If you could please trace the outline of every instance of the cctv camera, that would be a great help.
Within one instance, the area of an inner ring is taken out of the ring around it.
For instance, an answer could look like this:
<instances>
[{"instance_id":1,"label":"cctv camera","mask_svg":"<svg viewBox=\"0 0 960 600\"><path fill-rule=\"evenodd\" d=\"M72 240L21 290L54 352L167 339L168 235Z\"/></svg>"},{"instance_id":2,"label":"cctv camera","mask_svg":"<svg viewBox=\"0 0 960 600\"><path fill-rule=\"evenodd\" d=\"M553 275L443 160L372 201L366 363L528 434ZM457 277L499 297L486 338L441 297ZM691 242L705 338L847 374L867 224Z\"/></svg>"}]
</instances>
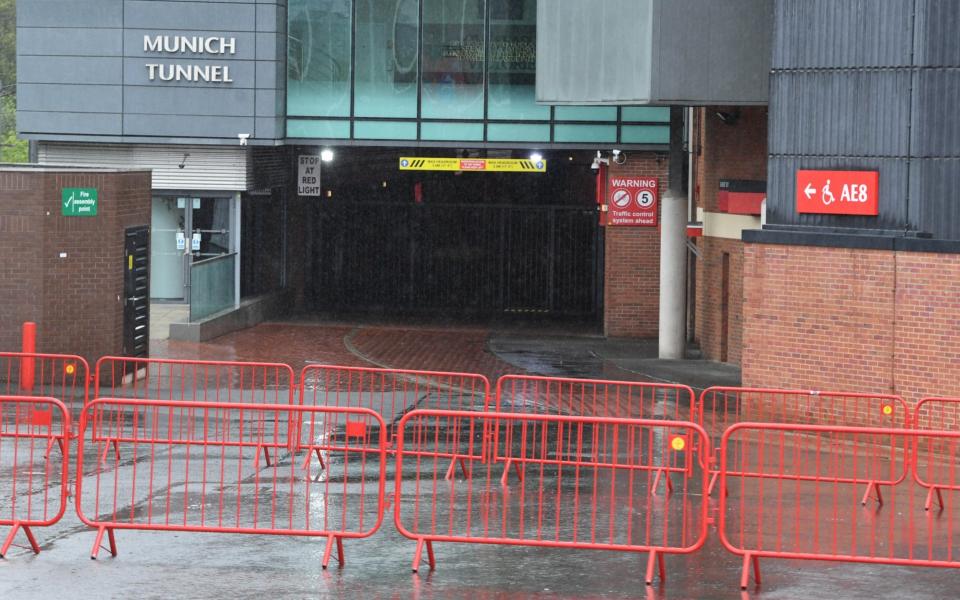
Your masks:
<instances>
[{"instance_id":1,"label":"cctv camera","mask_svg":"<svg viewBox=\"0 0 960 600\"><path fill-rule=\"evenodd\" d=\"M238 136L240 145L242 146L246 146L248 142L248 138L250 137L250 133L239 133Z\"/></svg>"},{"instance_id":2,"label":"cctv camera","mask_svg":"<svg viewBox=\"0 0 960 600\"><path fill-rule=\"evenodd\" d=\"M619 149L614 149L611 151L613 156L615 158L619 156L621 152Z\"/></svg>"},{"instance_id":3,"label":"cctv camera","mask_svg":"<svg viewBox=\"0 0 960 600\"><path fill-rule=\"evenodd\" d=\"M600 167L600 162L596 159L594 159L591 164L590 166L591 170L597 171Z\"/></svg>"}]
</instances>

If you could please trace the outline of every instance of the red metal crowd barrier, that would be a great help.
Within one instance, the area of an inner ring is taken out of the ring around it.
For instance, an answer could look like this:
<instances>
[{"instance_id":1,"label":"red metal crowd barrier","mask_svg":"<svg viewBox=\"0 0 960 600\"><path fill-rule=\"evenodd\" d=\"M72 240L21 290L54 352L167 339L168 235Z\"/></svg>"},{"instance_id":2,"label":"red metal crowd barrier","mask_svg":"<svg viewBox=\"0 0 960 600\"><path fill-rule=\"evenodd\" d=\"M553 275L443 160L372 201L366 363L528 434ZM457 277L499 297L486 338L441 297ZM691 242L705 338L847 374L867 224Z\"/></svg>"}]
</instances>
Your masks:
<instances>
[{"instance_id":1,"label":"red metal crowd barrier","mask_svg":"<svg viewBox=\"0 0 960 600\"><path fill-rule=\"evenodd\" d=\"M82 357L74 355L12 352L0 352L0 395L13 396L33 396L52 397L61 400L71 411L73 417L78 417L81 409L89 399L89 365Z\"/></svg>"},{"instance_id":2,"label":"red metal crowd barrier","mask_svg":"<svg viewBox=\"0 0 960 600\"><path fill-rule=\"evenodd\" d=\"M387 424L388 442L392 450L396 434L397 422L404 413L417 408L455 410L482 410L489 396L490 384L487 378L480 374L337 366L315 364L306 366L300 374L300 404L306 406L356 406L369 408L380 414Z\"/></svg>"},{"instance_id":3,"label":"red metal crowd barrier","mask_svg":"<svg viewBox=\"0 0 960 600\"><path fill-rule=\"evenodd\" d=\"M695 394L689 386L674 384L530 376L522 375L505 375L497 381L495 405L487 407L491 410L529 414L558 414L622 418L692 420L695 414Z\"/></svg>"},{"instance_id":4,"label":"red metal crowd barrier","mask_svg":"<svg viewBox=\"0 0 960 600\"><path fill-rule=\"evenodd\" d=\"M0 511L0 526L12 526L0 549L0 559L6 555L18 531L23 530L33 551L39 553L40 549L31 528L51 526L61 519L66 509L68 492L69 438L71 420L69 412L63 403L51 397L18 396L2 395L0 399Z\"/></svg>"},{"instance_id":5,"label":"red metal crowd barrier","mask_svg":"<svg viewBox=\"0 0 960 600\"><path fill-rule=\"evenodd\" d=\"M184 360L106 356L97 361L94 394L95 398L106 396L123 398L178 400L205 402L239 402L244 403L295 404L296 376L289 365L278 363Z\"/></svg>"},{"instance_id":6,"label":"red metal crowd barrier","mask_svg":"<svg viewBox=\"0 0 960 600\"><path fill-rule=\"evenodd\" d=\"M418 542L412 567L416 572L425 546L431 568L435 568L434 541L649 552L646 581L652 581L655 567L664 578L664 553L691 553L702 547L707 535L706 471L690 474L687 469L701 463L687 454L709 451L709 439L695 423L658 420L489 412L414 410L400 419L398 440L394 521L401 534ZM669 479L673 473L681 476L669 495L653 495L658 475ZM447 481L452 463L464 457L463 479ZM496 431L496 436L485 443L483 432Z\"/></svg>"},{"instance_id":7,"label":"red metal crowd barrier","mask_svg":"<svg viewBox=\"0 0 960 600\"><path fill-rule=\"evenodd\" d=\"M304 407L285 405L98 398L85 407L81 420L77 467L76 510L82 522L98 530L91 556L97 557L104 534L108 535L110 553L116 555L115 529L261 534L327 537L322 565L327 566L334 543L343 563L343 539L369 537L380 527L384 512L386 429L382 419L370 409L350 407ZM259 458L272 450L278 457L272 466ZM294 445L306 453L279 455Z\"/></svg>"},{"instance_id":8,"label":"red metal crowd barrier","mask_svg":"<svg viewBox=\"0 0 960 600\"><path fill-rule=\"evenodd\" d=\"M912 416L903 399L897 395L852 393L842 392L731 387L716 386L705 389L700 396L696 421L710 434L715 452L719 451L721 437L730 426L742 422L784 423L845 426L909 428ZM719 475L718 456L713 456L708 494L712 493Z\"/></svg>"},{"instance_id":9,"label":"red metal crowd barrier","mask_svg":"<svg viewBox=\"0 0 960 600\"><path fill-rule=\"evenodd\" d=\"M960 481L955 479L955 466L958 456L938 438L918 438L915 449L913 474L916 482L929 490L923 506L925 510L930 510L935 497L941 510L945 507L942 490L960 490ZM960 431L960 398L931 397L922 399L916 406L913 421L917 429L926 430L944 430Z\"/></svg>"},{"instance_id":10,"label":"red metal crowd barrier","mask_svg":"<svg viewBox=\"0 0 960 600\"><path fill-rule=\"evenodd\" d=\"M732 552L743 557L741 588L747 587L751 566L756 582L760 582L759 561L761 557L947 567L960 567L960 553L955 552L955 523L960 523L956 514L933 520L915 508L921 504L923 489L912 485L892 486L882 510L878 507L862 508L859 486L879 482L903 482L912 462L912 448L933 439L955 457L960 443L960 432L764 423L742 423L731 426L723 436L721 450L720 530L722 543ZM951 461L948 474L956 482L957 464Z\"/></svg>"}]
</instances>

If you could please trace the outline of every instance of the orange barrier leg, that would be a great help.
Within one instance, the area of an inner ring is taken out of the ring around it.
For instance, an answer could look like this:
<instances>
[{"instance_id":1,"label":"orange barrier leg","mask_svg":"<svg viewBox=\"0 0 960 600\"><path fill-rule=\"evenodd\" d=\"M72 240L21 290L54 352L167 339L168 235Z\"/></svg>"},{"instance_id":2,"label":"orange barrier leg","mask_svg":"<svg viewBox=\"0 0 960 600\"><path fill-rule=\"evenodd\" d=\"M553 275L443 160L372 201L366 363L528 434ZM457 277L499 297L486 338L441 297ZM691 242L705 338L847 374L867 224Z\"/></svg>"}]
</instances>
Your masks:
<instances>
[{"instance_id":1,"label":"orange barrier leg","mask_svg":"<svg viewBox=\"0 0 960 600\"><path fill-rule=\"evenodd\" d=\"M883 500L881 492L879 485L875 482L870 482L867 486L861 502L862 505L866 505L871 493L871 490L875 492L875 496L879 506L883 506Z\"/></svg>"},{"instance_id":2,"label":"orange barrier leg","mask_svg":"<svg viewBox=\"0 0 960 600\"><path fill-rule=\"evenodd\" d=\"M650 493L651 495L655 495L661 477L664 481L667 495L673 492L673 485L668 473L667 475L662 469L658 469L654 478Z\"/></svg>"},{"instance_id":3,"label":"orange barrier leg","mask_svg":"<svg viewBox=\"0 0 960 600\"><path fill-rule=\"evenodd\" d=\"M713 490L718 479L719 472L713 472L710 477L710 478L706 492L707 497L708 496L712 495Z\"/></svg>"},{"instance_id":4,"label":"orange barrier leg","mask_svg":"<svg viewBox=\"0 0 960 600\"><path fill-rule=\"evenodd\" d=\"M91 559L96 560L98 556L99 552L102 547L102 540L105 532L107 533L109 542L109 551L113 557L117 557L117 552L115 536L113 528L109 528L105 526L98 527L98 529L91 554Z\"/></svg>"},{"instance_id":5,"label":"orange barrier leg","mask_svg":"<svg viewBox=\"0 0 960 600\"><path fill-rule=\"evenodd\" d=\"M3 544L0 548L0 559L4 558L12 544L13 541L18 530L22 528L30 544L31 548L35 554L39 554L40 550L39 546L29 527L16 522L12 527Z\"/></svg>"},{"instance_id":6,"label":"orange barrier leg","mask_svg":"<svg viewBox=\"0 0 960 600\"><path fill-rule=\"evenodd\" d=\"M929 511L932 504L934 492L936 495L940 510L943 510L944 506L941 490L935 486L929 489L928 493L926 498L924 507L926 511Z\"/></svg>"},{"instance_id":7,"label":"orange barrier leg","mask_svg":"<svg viewBox=\"0 0 960 600\"><path fill-rule=\"evenodd\" d=\"M665 582L665 567L663 554L653 549L649 554L645 581L648 586L652 585L654 577L654 567L656 563L660 580Z\"/></svg>"},{"instance_id":8,"label":"orange barrier leg","mask_svg":"<svg viewBox=\"0 0 960 600\"><path fill-rule=\"evenodd\" d=\"M761 578L758 557L748 553L744 555L742 574L740 584L741 590L745 590L748 588L751 565L753 570L755 583L758 587L761 583Z\"/></svg>"},{"instance_id":9,"label":"orange barrier leg","mask_svg":"<svg viewBox=\"0 0 960 600\"><path fill-rule=\"evenodd\" d=\"M455 470L456 465L459 463L465 479L470 477L470 473L467 469L465 459L461 457L454 456L451 460L451 462L445 474L445 480L452 480Z\"/></svg>"},{"instance_id":10,"label":"orange barrier leg","mask_svg":"<svg viewBox=\"0 0 960 600\"><path fill-rule=\"evenodd\" d=\"M422 556L424 545L426 547L428 558L428 564L431 570L436 569L436 562L432 542L423 538L418 538L412 565L412 570L414 573L418 572L419 567Z\"/></svg>"},{"instance_id":11,"label":"orange barrier leg","mask_svg":"<svg viewBox=\"0 0 960 600\"><path fill-rule=\"evenodd\" d=\"M344 565L344 554L342 538L341 536L328 535L327 542L322 561L322 568L327 569L332 551L334 541L336 541L337 551L337 558L338 562L341 567Z\"/></svg>"},{"instance_id":12,"label":"orange barrier leg","mask_svg":"<svg viewBox=\"0 0 960 600\"><path fill-rule=\"evenodd\" d=\"M318 447L315 451L317 457L320 464L322 470L325 470L326 468L321 452L319 448Z\"/></svg>"}]
</instances>

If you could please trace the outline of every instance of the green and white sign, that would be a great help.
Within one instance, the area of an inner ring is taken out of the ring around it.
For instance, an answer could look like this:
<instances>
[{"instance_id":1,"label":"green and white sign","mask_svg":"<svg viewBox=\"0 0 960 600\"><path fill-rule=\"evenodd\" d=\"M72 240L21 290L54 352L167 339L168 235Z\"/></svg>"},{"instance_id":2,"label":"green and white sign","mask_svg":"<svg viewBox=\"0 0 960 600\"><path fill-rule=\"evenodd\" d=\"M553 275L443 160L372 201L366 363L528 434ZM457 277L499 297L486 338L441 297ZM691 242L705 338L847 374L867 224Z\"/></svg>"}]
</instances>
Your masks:
<instances>
[{"instance_id":1,"label":"green and white sign","mask_svg":"<svg viewBox=\"0 0 960 600\"><path fill-rule=\"evenodd\" d=\"M98 192L96 188L62 188L62 202L61 207L63 216L97 216Z\"/></svg>"}]
</instances>

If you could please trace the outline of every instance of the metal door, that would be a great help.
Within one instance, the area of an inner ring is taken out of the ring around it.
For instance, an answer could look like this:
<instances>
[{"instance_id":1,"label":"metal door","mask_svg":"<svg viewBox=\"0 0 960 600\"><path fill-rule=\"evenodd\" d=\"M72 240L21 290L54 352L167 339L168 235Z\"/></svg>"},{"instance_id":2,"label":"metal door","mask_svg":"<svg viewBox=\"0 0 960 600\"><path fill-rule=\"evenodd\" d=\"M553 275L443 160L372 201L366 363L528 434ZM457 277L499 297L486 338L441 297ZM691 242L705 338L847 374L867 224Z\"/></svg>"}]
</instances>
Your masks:
<instances>
[{"instance_id":1,"label":"metal door","mask_svg":"<svg viewBox=\"0 0 960 600\"><path fill-rule=\"evenodd\" d=\"M125 229L124 276L124 313L123 336L123 352L124 356L143 357L148 355L149 343L149 229L146 225Z\"/></svg>"}]
</instances>

